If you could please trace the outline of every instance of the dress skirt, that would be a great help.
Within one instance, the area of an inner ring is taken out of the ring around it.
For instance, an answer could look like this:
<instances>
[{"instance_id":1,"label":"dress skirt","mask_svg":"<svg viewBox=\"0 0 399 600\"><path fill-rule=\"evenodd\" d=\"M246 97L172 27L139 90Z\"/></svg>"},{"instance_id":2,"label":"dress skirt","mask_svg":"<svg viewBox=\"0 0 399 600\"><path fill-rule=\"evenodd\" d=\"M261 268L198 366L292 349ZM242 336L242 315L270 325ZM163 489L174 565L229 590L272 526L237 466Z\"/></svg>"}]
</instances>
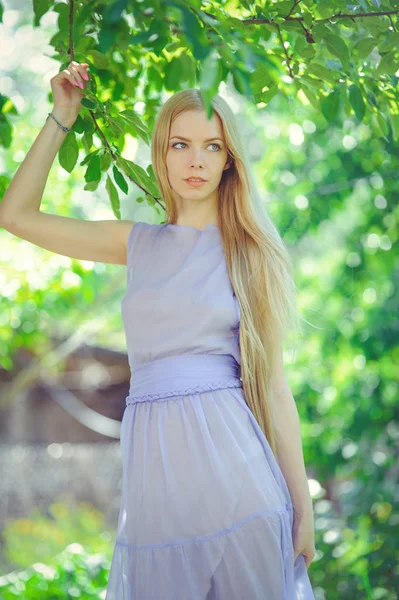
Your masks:
<instances>
[{"instance_id":1,"label":"dress skirt","mask_svg":"<svg viewBox=\"0 0 399 600\"><path fill-rule=\"evenodd\" d=\"M141 366L134 373L134 385L126 399L126 407L122 421L120 442L123 472L121 501L117 535L109 576L106 600L315 600L302 553L295 561L292 540L293 508L286 482L267 440L246 403L238 364L231 355L189 354L157 359Z\"/></svg>"}]
</instances>

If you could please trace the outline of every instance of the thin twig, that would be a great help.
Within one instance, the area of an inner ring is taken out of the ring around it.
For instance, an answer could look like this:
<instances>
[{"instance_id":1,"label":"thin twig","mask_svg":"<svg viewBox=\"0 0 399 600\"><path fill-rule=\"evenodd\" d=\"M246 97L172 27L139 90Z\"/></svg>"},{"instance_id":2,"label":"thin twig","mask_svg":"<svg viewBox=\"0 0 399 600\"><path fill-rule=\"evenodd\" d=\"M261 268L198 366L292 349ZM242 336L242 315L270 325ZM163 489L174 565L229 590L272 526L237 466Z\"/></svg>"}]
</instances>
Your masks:
<instances>
[{"instance_id":1,"label":"thin twig","mask_svg":"<svg viewBox=\"0 0 399 600\"><path fill-rule=\"evenodd\" d=\"M292 7L286 17L285 17L286 19L293 13L300 1L301 0L294 0L294 3Z\"/></svg>"},{"instance_id":2,"label":"thin twig","mask_svg":"<svg viewBox=\"0 0 399 600\"><path fill-rule=\"evenodd\" d=\"M93 111L89 110L91 116L94 122L94 124L98 132L110 154L116 164L116 157L109 144L104 134L101 130L94 116ZM146 194L152 197L159 205L164 211L165 208L158 198L151 194L143 187L137 182L135 181L131 175L125 173L126 177Z\"/></svg>"},{"instance_id":3,"label":"thin twig","mask_svg":"<svg viewBox=\"0 0 399 600\"><path fill-rule=\"evenodd\" d=\"M397 31L394 24L392 20L392 17L389 15L388 17L390 21L393 31L397 32L395 31Z\"/></svg>"},{"instance_id":4,"label":"thin twig","mask_svg":"<svg viewBox=\"0 0 399 600\"><path fill-rule=\"evenodd\" d=\"M284 51L286 57L287 67L290 75L293 80L295 77L292 71L290 60L289 56L284 44L284 40L283 40L280 27L278 23L275 23L275 24L277 28L279 38Z\"/></svg>"},{"instance_id":5,"label":"thin twig","mask_svg":"<svg viewBox=\"0 0 399 600\"><path fill-rule=\"evenodd\" d=\"M332 15L328 17L313 20L314 23L323 22L327 20L331 20L342 19L346 18L350 19L366 17L383 16L395 15L399 14L399 10L390 10L392 11L375 12L371 12L350 14L340 13ZM241 23L245 25L262 24L274 24L274 19L258 18L251 18L247 19L241 20ZM302 17L293 17L289 16L283 20L290 21L294 21L301 22L305 19ZM203 13L208 14L204 10ZM209 16L213 16L211 13Z\"/></svg>"},{"instance_id":6,"label":"thin twig","mask_svg":"<svg viewBox=\"0 0 399 600\"><path fill-rule=\"evenodd\" d=\"M68 52L70 56L70 60L71 62L75 60L74 55L73 33L73 29L74 9L74 0L70 0L69 7L69 45Z\"/></svg>"}]
</instances>

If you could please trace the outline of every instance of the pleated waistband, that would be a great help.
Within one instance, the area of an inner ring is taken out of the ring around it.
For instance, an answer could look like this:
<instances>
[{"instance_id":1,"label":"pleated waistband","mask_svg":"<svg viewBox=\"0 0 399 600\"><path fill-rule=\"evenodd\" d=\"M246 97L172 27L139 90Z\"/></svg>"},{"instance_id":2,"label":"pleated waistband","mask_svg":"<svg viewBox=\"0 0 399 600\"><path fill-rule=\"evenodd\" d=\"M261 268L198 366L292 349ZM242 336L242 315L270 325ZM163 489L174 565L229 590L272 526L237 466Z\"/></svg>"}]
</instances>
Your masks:
<instances>
[{"instance_id":1,"label":"pleated waistband","mask_svg":"<svg viewBox=\"0 0 399 600\"><path fill-rule=\"evenodd\" d=\"M166 399L172 397L204 392L224 388L243 387L241 376L241 367L232 355L210 354L185 354L157 359L136 368L132 374L129 394L126 398L127 405L137 402Z\"/></svg>"}]
</instances>

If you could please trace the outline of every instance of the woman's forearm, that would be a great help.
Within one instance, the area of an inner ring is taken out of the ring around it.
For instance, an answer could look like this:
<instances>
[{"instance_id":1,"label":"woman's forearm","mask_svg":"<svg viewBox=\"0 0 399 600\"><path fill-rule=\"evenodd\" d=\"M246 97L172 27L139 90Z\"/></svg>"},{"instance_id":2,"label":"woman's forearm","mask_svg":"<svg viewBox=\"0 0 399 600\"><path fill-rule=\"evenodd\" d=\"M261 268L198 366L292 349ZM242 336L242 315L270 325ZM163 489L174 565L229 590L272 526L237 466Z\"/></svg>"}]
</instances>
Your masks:
<instances>
[{"instance_id":1,"label":"woman's forearm","mask_svg":"<svg viewBox=\"0 0 399 600\"><path fill-rule=\"evenodd\" d=\"M38 211L49 172L56 155L68 133L63 131L53 118L49 117L45 123L9 185L0 204L0 222L11 222L20 215L32 211ZM69 128L73 125L77 117L67 110L53 109L52 112L59 122Z\"/></svg>"},{"instance_id":2,"label":"woman's forearm","mask_svg":"<svg viewBox=\"0 0 399 600\"><path fill-rule=\"evenodd\" d=\"M312 499L309 490L303 455L301 435L300 432L300 421L295 401L287 384L278 395L274 395L271 404L272 414L274 422L274 429L276 433L277 460L288 486L292 502L297 512L304 514L313 511Z\"/></svg>"}]
</instances>

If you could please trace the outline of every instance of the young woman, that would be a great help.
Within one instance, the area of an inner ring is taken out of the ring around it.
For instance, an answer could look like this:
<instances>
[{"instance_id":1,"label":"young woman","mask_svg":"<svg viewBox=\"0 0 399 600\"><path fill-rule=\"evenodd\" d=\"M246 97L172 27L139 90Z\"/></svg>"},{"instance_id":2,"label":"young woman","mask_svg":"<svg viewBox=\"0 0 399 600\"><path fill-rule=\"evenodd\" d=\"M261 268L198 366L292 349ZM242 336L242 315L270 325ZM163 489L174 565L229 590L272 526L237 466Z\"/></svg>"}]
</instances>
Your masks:
<instances>
[{"instance_id":1,"label":"young woman","mask_svg":"<svg viewBox=\"0 0 399 600\"><path fill-rule=\"evenodd\" d=\"M300 323L295 307L295 290L290 259L279 234L260 203L235 117L226 102L218 95L212 100L213 114L208 120L198 90L190 89L175 93L162 107L153 131L152 163L166 211L166 224L151 224L124 220L89 222L41 213L40 204L48 172L57 152L79 112L82 94L75 84L87 81L87 64L74 62L51 80L54 109L6 191L0 210L1 224L12 233L49 250L75 258L127 265L127 287L121 303L132 375L121 430L123 485L117 536L105 600L314 600L307 569L315 554L312 505L304 465L297 410L284 373L281 348L288 326Z\"/></svg>"}]
</instances>

